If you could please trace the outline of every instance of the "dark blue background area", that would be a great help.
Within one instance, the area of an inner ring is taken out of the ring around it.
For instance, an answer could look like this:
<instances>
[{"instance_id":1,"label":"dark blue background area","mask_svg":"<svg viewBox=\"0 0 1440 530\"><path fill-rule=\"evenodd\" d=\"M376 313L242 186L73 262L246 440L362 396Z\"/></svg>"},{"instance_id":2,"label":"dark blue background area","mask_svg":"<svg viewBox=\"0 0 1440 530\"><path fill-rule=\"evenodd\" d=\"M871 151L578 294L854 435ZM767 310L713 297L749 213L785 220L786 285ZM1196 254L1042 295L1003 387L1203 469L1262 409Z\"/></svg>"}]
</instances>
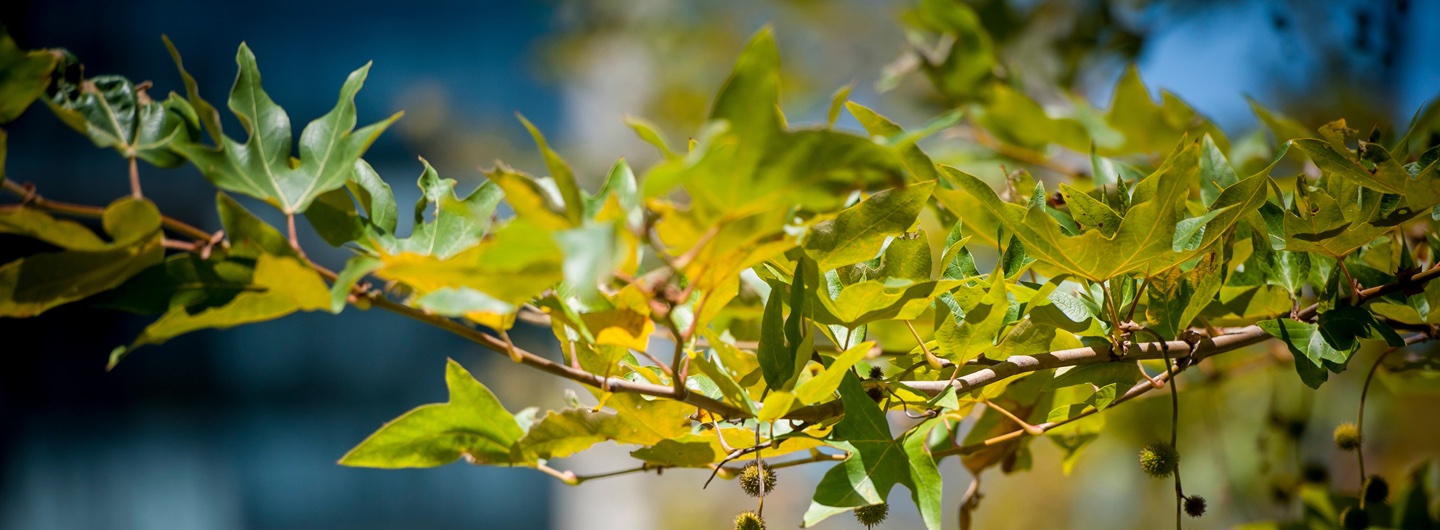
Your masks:
<instances>
[{"instance_id":1,"label":"dark blue background area","mask_svg":"<svg viewBox=\"0 0 1440 530\"><path fill-rule=\"evenodd\" d=\"M455 465L433 470L370 470L337 466L335 461L382 423L419 404L445 401L444 358L455 357L492 388L499 383L486 369L492 355L454 337L393 315L349 309L339 317L303 314L255 326L191 334L135 353L110 374L103 371L109 350L135 337L149 319L76 304L27 320L0 320L0 529L547 528L550 478L532 471ZM4 2L0 17L23 48L66 47L82 59L90 76L112 73L154 82L153 97L184 89L159 36L168 35L180 49L206 98L222 107L235 76L235 49L243 40L255 51L268 93L289 112L296 131L334 106L340 85L350 71L373 59L371 76L356 100L362 125L390 116L399 94L413 78L430 78L450 88L459 111L522 112L543 128L553 128L560 111L554 87L539 83L529 44L551 29L551 5L531 2L403 1L360 7L352 2L192 2L188 1L78 2ZM52 199L101 205L125 193L124 162L111 151L94 148L38 105L9 125L8 177L34 182ZM163 170L141 165L145 192L168 214L215 231L214 188L191 168ZM393 182L401 204L413 203L417 155L392 135L382 136L365 157L384 174L405 176ZM321 262L341 263L345 255L311 236L304 241ZM222 109L228 134L242 135L238 122ZM275 221L272 208L247 201L252 210Z\"/></svg>"}]
</instances>

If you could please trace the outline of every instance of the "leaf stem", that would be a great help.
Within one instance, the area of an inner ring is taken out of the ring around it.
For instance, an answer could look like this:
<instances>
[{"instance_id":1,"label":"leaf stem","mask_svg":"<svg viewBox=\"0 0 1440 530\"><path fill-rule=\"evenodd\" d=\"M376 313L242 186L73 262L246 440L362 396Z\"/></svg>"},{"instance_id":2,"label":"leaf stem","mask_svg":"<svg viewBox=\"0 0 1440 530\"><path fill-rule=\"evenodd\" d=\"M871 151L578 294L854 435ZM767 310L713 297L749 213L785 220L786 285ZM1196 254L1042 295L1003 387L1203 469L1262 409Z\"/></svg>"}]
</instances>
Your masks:
<instances>
[{"instance_id":1,"label":"leaf stem","mask_svg":"<svg viewBox=\"0 0 1440 530\"><path fill-rule=\"evenodd\" d=\"M138 171L138 166L136 157L132 156L128 158L129 179L132 197L136 199L143 199Z\"/></svg>"},{"instance_id":2,"label":"leaf stem","mask_svg":"<svg viewBox=\"0 0 1440 530\"><path fill-rule=\"evenodd\" d=\"M309 261L304 251L301 247L298 240L294 213L286 213L287 228L289 241L292 247L299 255L299 256L307 261Z\"/></svg>"},{"instance_id":3,"label":"leaf stem","mask_svg":"<svg viewBox=\"0 0 1440 530\"><path fill-rule=\"evenodd\" d=\"M1363 429L1365 404L1368 396L1368 390L1374 377L1385 358L1400 348L1398 347L1390 347L1380 354L1376 359L1367 374L1360 396L1357 417L1357 430L1360 434L1360 441L1356 450L1361 490L1360 508L1365 509L1365 496L1363 492L1367 478L1364 457L1364 433Z\"/></svg>"}]
</instances>

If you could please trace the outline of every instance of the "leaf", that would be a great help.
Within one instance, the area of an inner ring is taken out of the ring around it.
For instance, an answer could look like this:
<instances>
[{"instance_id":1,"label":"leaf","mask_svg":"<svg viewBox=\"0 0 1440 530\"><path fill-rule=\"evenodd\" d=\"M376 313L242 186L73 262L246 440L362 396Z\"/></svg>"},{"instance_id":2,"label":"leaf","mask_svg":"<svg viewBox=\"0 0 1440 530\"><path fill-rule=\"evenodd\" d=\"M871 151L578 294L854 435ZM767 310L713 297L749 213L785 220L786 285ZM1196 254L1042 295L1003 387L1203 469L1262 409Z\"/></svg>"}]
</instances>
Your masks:
<instances>
[{"instance_id":1,"label":"leaf","mask_svg":"<svg viewBox=\"0 0 1440 530\"><path fill-rule=\"evenodd\" d=\"M854 86L853 82L836 90L831 99L831 103L827 112L827 118L826 122L827 128L833 128L840 114L840 111L847 105L850 94Z\"/></svg>"},{"instance_id":2,"label":"leaf","mask_svg":"<svg viewBox=\"0 0 1440 530\"><path fill-rule=\"evenodd\" d=\"M357 130L354 98L367 76L369 64L351 73L342 87L339 102L330 112L306 126L299 140L300 154L298 163L291 163L291 133L289 116L262 89L254 55L243 43L237 54L239 73L230 95L229 105L250 137L244 144L222 135L218 147L213 148L187 141L177 141L173 148L196 165L207 178L220 188L269 201L287 214L302 213L320 194L343 186L353 172L354 164L374 140L399 114Z\"/></svg>"},{"instance_id":3,"label":"leaf","mask_svg":"<svg viewBox=\"0 0 1440 530\"><path fill-rule=\"evenodd\" d=\"M1183 331L1189 328L1190 324L1220 292L1223 278L1220 272L1221 262L1207 256L1190 271L1183 273L1173 269L1151 277L1151 286L1147 291L1146 318L1154 324L1150 327L1167 340L1176 338Z\"/></svg>"},{"instance_id":4,"label":"leaf","mask_svg":"<svg viewBox=\"0 0 1440 530\"><path fill-rule=\"evenodd\" d=\"M1440 203L1440 163L1432 162L1413 175L1408 171L1380 145L1366 142L1360 142L1362 156L1346 148L1340 153L1329 143L1314 139L1294 140L1296 147L1305 152L1322 171L1370 189L1403 197L1405 205L1414 210L1428 209Z\"/></svg>"},{"instance_id":5,"label":"leaf","mask_svg":"<svg viewBox=\"0 0 1440 530\"><path fill-rule=\"evenodd\" d=\"M1271 111L1253 99L1247 97L1250 107L1259 120L1271 133L1274 137L1276 144L1286 144L1289 140L1310 137L1313 133L1309 128L1287 116Z\"/></svg>"},{"instance_id":6,"label":"leaf","mask_svg":"<svg viewBox=\"0 0 1440 530\"><path fill-rule=\"evenodd\" d=\"M318 234L334 247L352 242L372 252L380 245L394 248L398 210L391 188L379 176L369 164L362 159L356 159L352 176L343 189L337 189L322 193L304 214ZM489 219L481 211L472 216L483 219L481 231ZM463 208L451 208L446 214L465 213ZM422 226L423 218L415 224L422 232L432 229ZM444 196L439 200L448 203L456 202L454 197ZM422 198L416 209L423 209L427 202ZM466 245L474 242L461 240L454 244ZM480 195L478 191L470 199L477 199Z\"/></svg>"},{"instance_id":7,"label":"leaf","mask_svg":"<svg viewBox=\"0 0 1440 530\"><path fill-rule=\"evenodd\" d=\"M925 451L924 443L929 433L940 421L932 420L898 439L891 439L888 423L876 404L866 394L858 377L851 373L846 373L839 388L846 413L833 430L834 445L851 452L847 459L831 468L820 481L811 505L804 516L804 527L811 527L826 518L847 508L866 506L885 502L894 484L901 484L910 489L927 527L933 529L939 529L940 491L939 473L934 461Z\"/></svg>"},{"instance_id":8,"label":"leaf","mask_svg":"<svg viewBox=\"0 0 1440 530\"><path fill-rule=\"evenodd\" d=\"M802 263L797 267L790 290L790 315L782 321L782 302L785 292L780 286L772 285L761 322L761 334L757 358L767 386L772 390L790 390L810 354L801 347L805 338L800 321L804 317L806 286L804 267ZM809 337L813 342L813 334Z\"/></svg>"},{"instance_id":9,"label":"leaf","mask_svg":"<svg viewBox=\"0 0 1440 530\"><path fill-rule=\"evenodd\" d=\"M235 296L228 304L192 314L183 307L173 308L147 327L129 346L118 347L112 352L108 369L112 369L125 356L138 347L149 344L160 344L176 336L204 329L226 329L235 326L277 319L298 311L328 311L332 309L330 292L318 274L312 269L293 258L262 254L256 262L254 276L246 291Z\"/></svg>"},{"instance_id":10,"label":"leaf","mask_svg":"<svg viewBox=\"0 0 1440 530\"><path fill-rule=\"evenodd\" d=\"M778 107L779 58L772 32L768 27L757 33L746 47L714 103L707 128L697 137L696 146L686 157L665 161L650 170L645 179L644 195L651 198L667 194L676 186L683 185L690 198L691 214L707 225L721 219L733 220L798 205L814 211L832 211L842 204L846 194L855 188L870 189L887 182L892 186L903 183L903 169L892 151L870 139L827 129L787 131Z\"/></svg>"},{"instance_id":11,"label":"leaf","mask_svg":"<svg viewBox=\"0 0 1440 530\"><path fill-rule=\"evenodd\" d=\"M1131 207L1114 238L1107 238L1100 231L1090 230L1079 236L1066 236L1052 218L1041 211L1003 202L983 181L942 165L942 172L955 185L978 199L981 206L996 217L1024 243L1028 254L1040 260L1082 277L1097 281L1136 270L1159 270L1178 261L1169 248L1177 206L1182 201L1195 172L1193 159L1196 150L1192 147L1178 151L1158 170L1140 184L1148 190L1139 196L1154 198Z\"/></svg>"},{"instance_id":12,"label":"leaf","mask_svg":"<svg viewBox=\"0 0 1440 530\"><path fill-rule=\"evenodd\" d=\"M632 116L627 115L623 117L624 123L635 131L636 135L646 142L652 145L659 151L663 158L668 160L677 158L680 156L672 150L655 125L647 120Z\"/></svg>"},{"instance_id":13,"label":"leaf","mask_svg":"<svg viewBox=\"0 0 1440 530\"><path fill-rule=\"evenodd\" d=\"M374 272L378 278L406 283L422 295L445 288L470 288L512 306L518 306L564 279L562 254L550 231L519 218L496 230L492 236L481 243L446 259L413 252L379 255L383 265Z\"/></svg>"},{"instance_id":14,"label":"leaf","mask_svg":"<svg viewBox=\"0 0 1440 530\"><path fill-rule=\"evenodd\" d=\"M815 305L814 317L817 322L854 328L872 322L884 320L912 320L919 317L930 305L930 301L965 282L958 280L941 280L918 282L902 279L865 281L844 287L832 300L827 294L817 293L819 304Z\"/></svg>"},{"instance_id":15,"label":"leaf","mask_svg":"<svg viewBox=\"0 0 1440 530\"><path fill-rule=\"evenodd\" d=\"M1200 186L1202 203L1209 208L1219 196L1222 191L1238 182L1238 177L1235 171L1218 147L1211 136L1207 134L1202 141L1200 163Z\"/></svg>"},{"instance_id":16,"label":"leaf","mask_svg":"<svg viewBox=\"0 0 1440 530\"><path fill-rule=\"evenodd\" d=\"M980 356L982 352L994 346L998 335L1005 325L1006 315L1009 306L1004 275L998 271L991 273L990 285L983 296L974 307L966 308L963 320L945 319L940 328L936 331L937 353L958 365Z\"/></svg>"},{"instance_id":17,"label":"leaf","mask_svg":"<svg viewBox=\"0 0 1440 530\"><path fill-rule=\"evenodd\" d=\"M912 226L934 188L934 182L923 182L880 192L857 204L840 212L834 219L820 222L811 227L801 246L807 255L816 261L820 270L824 271L870 259L878 253L886 237L905 232Z\"/></svg>"},{"instance_id":18,"label":"leaf","mask_svg":"<svg viewBox=\"0 0 1440 530\"><path fill-rule=\"evenodd\" d=\"M7 123L15 120L37 99L44 94L58 60L55 53L45 50L21 50L10 35L8 29L0 24L0 124Z\"/></svg>"},{"instance_id":19,"label":"leaf","mask_svg":"<svg viewBox=\"0 0 1440 530\"><path fill-rule=\"evenodd\" d=\"M1140 78L1137 68L1133 64L1128 67L1116 86L1105 122L1124 136L1124 144L1117 146L1099 146L1101 154L1108 155L1135 153L1162 153L1170 149L1188 133L1200 138L1205 132L1212 135L1221 151L1228 150L1229 144L1221 131L1168 91L1161 91L1161 103L1152 101L1149 90Z\"/></svg>"},{"instance_id":20,"label":"leaf","mask_svg":"<svg viewBox=\"0 0 1440 530\"><path fill-rule=\"evenodd\" d=\"M28 317L37 315L53 307L89 297L116 287L148 268L161 262L163 257L160 213L151 202L126 197L111 203L104 211L101 224L112 241L104 241L84 226L70 221L58 220L42 212L27 208L0 209L0 233L33 238L58 247L57 251L34 254L0 265L0 317Z\"/></svg>"},{"instance_id":21,"label":"leaf","mask_svg":"<svg viewBox=\"0 0 1440 530\"><path fill-rule=\"evenodd\" d=\"M1108 205L1096 199L1089 194L1081 191L1065 183L1060 183L1059 188L1069 212L1077 223L1087 229L1092 228L1098 230L1108 237L1112 237L1119 227L1123 218Z\"/></svg>"},{"instance_id":22,"label":"leaf","mask_svg":"<svg viewBox=\"0 0 1440 530\"><path fill-rule=\"evenodd\" d=\"M649 463L669 466L700 467L721 462L732 451L726 448L746 447L755 443L755 432L747 428L724 428L717 430L708 430L697 433L688 433L675 438L662 440L651 447L645 447L631 452L631 456ZM782 436L775 436L776 444L759 451L759 458L770 458L807 450L823 445L820 441L804 436ZM722 436L726 442L723 446L720 440Z\"/></svg>"},{"instance_id":23,"label":"leaf","mask_svg":"<svg viewBox=\"0 0 1440 530\"><path fill-rule=\"evenodd\" d=\"M516 114L529 132L540 150L553 179L557 186L562 197L567 218L573 224L578 224L583 221L585 202L582 196L584 192L580 189L572 170L560 155L550 148L544 137L532 123L521 115Z\"/></svg>"},{"instance_id":24,"label":"leaf","mask_svg":"<svg viewBox=\"0 0 1440 530\"><path fill-rule=\"evenodd\" d=\"M1041 105L1028 96L1004 83L993 83L991 91L991 99L984 105L977 105L977 120L982 126L1004 142L1033 149L1042 149L1052 143L1077 151L1084 151L1091 143L1090 137L1083 125L1074 119L1051 117Z\"/></svg>"},{"instance_id":25,"label":"leaf","mask_svg":"<svg viewBox=\"0 0 1440 530\"><path fill-rule=\"evenodd\" d=\"M1327 369L1337 373L1343 369L1353 351L1344 351L1333 348L1318 331L1316 324L1305 323L1283 318L1259 321L1258 325L1269 334L1285 342L1294 356L1296 368L1303 382L1315 390L1328 379Z\"/></svg>"},{"instance_id":26,"label":"leaf","mask_svg":"<svg viewBox=\"0 0 1440 530\"><path fill-rule=\"evenodd\" d=\"M518 447L529 460L564 458L584 450L597 443L612 440L622 443L655 444L664 439L645 435L645 432L629 424L613 411L597 411L587 407L566 409L561 411L548 411L519 441Z\"/></svg>"},{"instance_id":27,"label":"leaf","mask_svg":"<svg viewBox=\"0 0 1440 530\"><path fill-rule=\"evenodd\" d=\"M601 298L600 285L608 283L615 273L616 263L616 232L614 223L592 222L581 227L555 232L552 236L564 255L563 265L564 281L561 288L564 295L576 297L583 304L594 304Z\"/></svg>"},{"instance_id":28,"label":"leaf","mask_svg":"<svg viewBox=\"0 0 1440 530\"><path fill-rule=\"evenodd\" d=\"M172 145L189 141L199 133L196 115L189 103L173 95L164 102L156 102L147 94L143 85L137 86L124 77L110 75L87 79L83 75L83 67L74 56L66 52L57 66L56 79L49 89L48 105L63 123L88 137L97 147L114 149L126 158L139 158L159 167L176 167L185 161L170 150Z\"/></svg>"},{"instance_id":29,"label":"leaf","mask_svg":"<svg viewBox=\"0 0 1440 530\"><path fill-rule=\"evenodd\" d=\"M872 137L897 137L905 133L900 126L869 108L854 102L845 102L844 106L861 124ZM906 169L920 181L938 180L939 176L931 159L912 141L899 149L899 156Z\"/></svg>"},{"instance_id":30,"label":"leaf","mask_svg":"<svg viewBox=\"0 0 1440 530\"><path fill-rule=\"evenodd\" d=\"M921 69L940 93L953 102L966 102L984 98L988 93L997 63L995 46L980 17L970 5L942 0L925 0L920 3L916 13L919 24L929 29L953 36L953 44L936 54L920 53Z\"/></svg>"},{"instance_id":31,"label":"leaf","mask_svg":"<svg viewBox=\"0 0 1440 530\"><path fill-rule=\"evenodd\" d=\"M875 345L875 342L861 342L836 356L833 362L820 373L796 387L795 394L802 403L812 404L830 400L838 387L844 374L849 372L856 362L864 358Z\"/></svg>"},{"instance_id":32,"label":"leaf","mask_svg":"<svg viewBox=\"0 0 1440 530\"><path fill-rule=\"evenodd\" d=\"M424 405L414 409L386 424L342 457L338 464L355 467L388 468L415 468L434 467L451 463L463 456L469 461L479 464L505 464L518 463L511 449L524 433L515 419L489 390L455 360L447 360L446 382L451 397L447 403Z\"/></svg>"},{"instance_id":33,"label":"leaf","mask_svg":"<svg viewBox=\"0 0 1440 530\"><path fill-rule=\"evenodd\" d=\"M1308 192L1309 210L1298 214L1287 210L1284 215L1283 227L1286 243L1284 249L1295 252L1309 252L1340 259L1423 212L1406 208L1400 208L1388 213L1382 210L1383 202L1377 198L1356 204L1339 203L1325 191L1317 189Z\"/></svg>"},{"instance_id":34,"label":"leaf","mask_svg":"<svg viewBox=\"0 0 1440 530\"><path fill-rule=\"evenodd\" d=\"M358 281L381 265L380 260L370 256L361 255L350 258L338 275L330 290L331 300L330 312L339 313L345 306L352 287Z\"/></svg>"}]
</instances>

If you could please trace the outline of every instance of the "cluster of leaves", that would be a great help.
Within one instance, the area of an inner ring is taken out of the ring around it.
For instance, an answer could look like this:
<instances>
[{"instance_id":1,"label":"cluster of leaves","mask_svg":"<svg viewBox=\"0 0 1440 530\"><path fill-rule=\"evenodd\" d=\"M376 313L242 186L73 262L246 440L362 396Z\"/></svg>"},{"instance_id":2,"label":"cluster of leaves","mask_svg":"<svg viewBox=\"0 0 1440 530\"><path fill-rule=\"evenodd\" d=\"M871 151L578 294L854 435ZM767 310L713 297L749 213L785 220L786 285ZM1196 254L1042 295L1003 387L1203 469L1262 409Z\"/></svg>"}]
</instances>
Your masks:
<instances>
[{"instance_id":1,"label":"cluster of leaves","mask_svg":"<svg viewBox=\"0 0 1440 530\"><path fill-rule=\"evenodd\" d=\"M943 58L927 48L923 72L958 107L912 132L837 92L824 125L792 128L779 107L779 54L768 28L751 39L712 105L708 122L682 150L641 119L628 122L662 157L640 176L620 159L593 193L528 121L549 176L536 176L499 164L478 189L462 194L423 160L412 231L397 234L399 208L388 184L362 159L367 147L398 115L358 129L354 101L369 65L346 78L336 108L304 127L295 158L289 117L263 90L255 56L242 44L228 106L246 131L243 143L229 136L170 45L187 93L155 102L142 84L116 76L89 78L69 53L19 50L6 34L0 45L0 121L9 121L37 98L95 144L161 168L190 163L215 185L224 235L211 237L161 215L139 192L96 211L65 208L7 180L24 201L0 209L0 232L45 242L46 250L0 265L0 316L27 317L75 300L159 316L131 344L115 349L111 366L135 348L194 331L272 320L296 312L379 307L433 323L538 369L586 384L591 398L560 410L509 410L457 362L445 368L450 402L419 407L388 423L342 458L342 465L389 468L438 466L454 462L538 468L573 484L588 478L553 469L553 463L606 441L633 446L640 469L707 468L729 477L739 456L797 464L837 461L816 488L805 527L842 512L884 504L897 483L908 490L928 528L941 527L941 460L954 455L971 471L1028 469L1031 441L1043 436L1063 450L1065 471L1104 430L1103 410L1146 390L1203 358L1274 336L1287 345L1301 380L1315 388L1344 369L1364 340L1405 345L1404 332L1430 333L1440 320L1438 289L1426 289L1440 246L1432 227L1440 214L1440 112L1421 112L1401 137L1380 129L1361 140L1342 120L1311 131L1256 104L1266 130L1234 141L1172 94L1155 103L1133 67L1122 77L1107 111L1075 98L1065 110L1046 109L1003 75L976 14L961 3L923 1L911 18L952 44ZM989 180L933 158L918 144L936 132L966 130L989 154L1022 169ZM337 275L307 259L293 236L298 215L329 243L354 252ZM511 345L505 332L522 321L548 325L559 343L557 362ZM288 235L251 214L228 194L246 195L274 206L292 222ZM105 237L54 213L101 216ZM863 124L864 135L833 128L841 111ZM498 218L502 200L515 216Z\"/></svg>"}]
</instances>

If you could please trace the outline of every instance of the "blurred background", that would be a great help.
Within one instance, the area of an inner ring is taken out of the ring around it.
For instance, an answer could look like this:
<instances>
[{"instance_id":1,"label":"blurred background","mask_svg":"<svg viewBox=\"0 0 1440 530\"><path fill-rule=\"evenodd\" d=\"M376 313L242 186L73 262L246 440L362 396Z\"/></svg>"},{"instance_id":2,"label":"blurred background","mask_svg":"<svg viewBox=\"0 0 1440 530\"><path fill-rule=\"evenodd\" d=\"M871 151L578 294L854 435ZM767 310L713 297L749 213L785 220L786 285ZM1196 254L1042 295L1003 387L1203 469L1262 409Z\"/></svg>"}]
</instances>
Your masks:
<instances>
[{"instance_id":1,"label":"blurred background","mask_svg":"<svg viewBox=\"0 0 1440 530\"><path fill-rule=\"evenodd\" d=\"M0 320L0 529L584 528L589 529L729 528L733 514L751 505L731 483L700 490L706 474L695 470L616 478L571 488L533 470L449 466L430 470L383 471L340 467L333 462L382 423L417 405L446 400L442 365L448 356L467 366L511 408L563 406L564 385L438 331L386 314L348 309L340 317L301 314L261 325L191 334L135 353L111 373L103 370L110 349L133 338L147 322L139 317L72 303L30 320ZM592 188L619 155L641 169L656 158L620 121L626 113L659 122L675 144L695 131L745 39L765 23L775 24L786 72L783 104L792 124L822 122L830 92L854 82L852 98L912 127L945 108L921 75L906 75L905 0L579 1L414 0L391 2L251 0L247 2L10 0L0 3L0 18L23 48L68 47L85 63L89 75L113 73L155 82L154 96L183 89L159 36L174 40L208 100L223 101L235 74L234 51L242 40L257 54L267 90L298 125L330 109L346 73L372 59L376 63L358 100L362 124L403 109L408 114L365 155L406 204L418 198L419 155L468 189L496 159L541 175L544 168L514 114L519 111L542 128ZM1173 91L1234 135L1254 129L1246 95L1313 126L1343 116L1357 129L1401 124L1440 89L1440 62L1433 60L1434 35L1440 34L1440 1L977 0L973 3L1007 61L1039 86L1064 86L1102 107L1124 66L1134 61L1151 89ZM1210 498L1211 514L1186 526L1207 529L1296 514L1295 485L1306 474L1350 491L1359 484L1352 461L1331 450L1329 431L1350 417L1364 370L1350 370L1314 394L1302 388L1289 365L1262 362L1226 379L1198 379L1182 397L1186 491ZM1049 443L1034 443L1034 472L986 477L979 528L1146 528L1169 524L1172 486L1134 472L1135 449L1168 430L1166 400L1145 400L1105 413L1110 427L1067 477L1059 478L1059 452ZM34 182L47 198L101 205L127 192L124 161L65 128L44 108L34 107L8 129L10 178ZM1369 462L1394 482L1419 459L1440 456L1437 394L1399 392L1405 381L1386 381L1370 395ZM217 230L212 187L194 170L141 168L146 192L166 213ZM772 522L799 521L823 467L787 469L765 513ZM563 465L582 473L624 468L625 449L606 444ZM949 514L971 478L952 459L943 464ZM345 256L303 228L302 241L313 259L337 267ZM555 352L549 330L528 328L513 334L530 351ZM918 526L914 507L897 491L889 529ZM858 528L850 518L836 517L823 528ZM1369 350L1353 366L1369 366Z\"/></svg>"}]
</instances>

